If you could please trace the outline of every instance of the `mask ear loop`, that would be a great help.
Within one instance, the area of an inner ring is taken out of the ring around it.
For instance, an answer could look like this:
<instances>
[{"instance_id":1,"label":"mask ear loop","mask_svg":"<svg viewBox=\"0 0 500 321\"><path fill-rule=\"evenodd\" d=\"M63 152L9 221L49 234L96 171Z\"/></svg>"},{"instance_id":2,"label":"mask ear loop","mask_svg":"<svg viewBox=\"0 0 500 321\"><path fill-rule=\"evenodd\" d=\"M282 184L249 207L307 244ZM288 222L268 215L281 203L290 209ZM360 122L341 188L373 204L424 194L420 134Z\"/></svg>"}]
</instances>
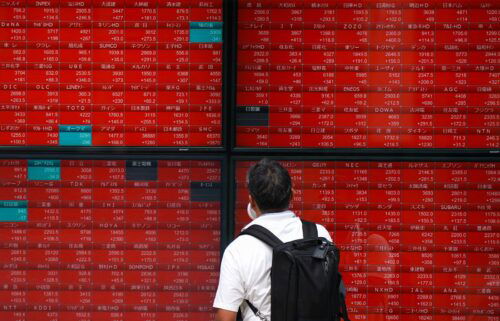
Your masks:
<instances>
[{"instance_id":1,"label":"mask ear loop","mask_svg":"<svg viewBox=\"0 0 500 321\"><path fill-rule=\"evenodd\" d=\"M247 213L249 217L253 220L257 218L257 214L253 208L252 207L250 201L247 205Z\"/></svg>"}]
</instances>

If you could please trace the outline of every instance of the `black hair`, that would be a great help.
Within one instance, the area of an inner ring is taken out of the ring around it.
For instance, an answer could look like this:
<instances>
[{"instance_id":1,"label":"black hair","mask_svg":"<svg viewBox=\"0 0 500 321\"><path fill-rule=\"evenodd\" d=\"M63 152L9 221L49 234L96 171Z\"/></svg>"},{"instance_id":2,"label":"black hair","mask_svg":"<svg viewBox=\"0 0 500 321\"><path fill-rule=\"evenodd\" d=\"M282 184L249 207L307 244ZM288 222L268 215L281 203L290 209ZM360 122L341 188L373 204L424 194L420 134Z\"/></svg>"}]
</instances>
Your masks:
<instances>
[{"instance_id":1,"label":"black hair","mask_svg":"<svg viewBox=\"0 0 500 321\"><path fill-rule=\"evenodd\" d=\"M276 161L264 158L249 169L247 178L248 182L248 189L251 196L252 196L262 213L277 212L288 209L292 194L292 184L290 176L288 172L281 164Z\"/></svg>"}]
</instances>

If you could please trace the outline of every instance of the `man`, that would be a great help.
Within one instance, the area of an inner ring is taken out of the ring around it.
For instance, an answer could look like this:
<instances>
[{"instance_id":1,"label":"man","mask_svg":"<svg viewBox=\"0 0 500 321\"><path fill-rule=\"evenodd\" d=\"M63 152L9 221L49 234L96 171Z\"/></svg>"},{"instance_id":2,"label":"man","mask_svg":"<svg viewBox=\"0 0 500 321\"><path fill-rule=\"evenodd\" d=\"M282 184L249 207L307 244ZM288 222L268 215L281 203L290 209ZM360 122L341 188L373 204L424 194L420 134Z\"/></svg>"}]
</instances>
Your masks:
<instances>
[{"instance_id":1,"label":"man","mask_svg":"<svg viewBox=\"0 0 500 321\"><path fill-rule=\"evenodd\" d=\"M270 247L254 237L247 235L242 235L234 240L226 249L222 259L219 285L213 305L217 310L215 321L236 321L237 311L241 308L242 316L244 321L261 321L248 306L244 300L248 300L259 310L267 320L270 320L271 309L270 304L270 294L271 286L270 273L272 262L272 251ZM278 162L267 159L263 159L249 169L247 178L249 194L248 214L253 219L244 229L254 224L258 224L268 229L282 241L286 242L303 238L302 224L299 218L292 212L288 210L292 194L292 183L289 173ZM331 241L329 233L323 226L317 225L319 235Z\"/></svg>"}]
</instances>

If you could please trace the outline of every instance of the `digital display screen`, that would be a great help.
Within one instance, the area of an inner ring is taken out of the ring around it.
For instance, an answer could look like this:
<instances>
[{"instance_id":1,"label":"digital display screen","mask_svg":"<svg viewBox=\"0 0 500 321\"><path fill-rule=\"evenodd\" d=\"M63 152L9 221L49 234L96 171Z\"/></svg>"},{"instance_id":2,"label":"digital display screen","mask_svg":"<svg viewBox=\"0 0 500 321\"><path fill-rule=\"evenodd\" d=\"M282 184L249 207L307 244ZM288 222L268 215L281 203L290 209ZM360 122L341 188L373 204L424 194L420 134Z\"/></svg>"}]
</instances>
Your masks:
<instances>
[{"instance_id":1,"label":"digital display screen","mask_svg":"<svg viewBox=\"0 0 500 321\"><path fill-rule=\"evenodd\" d=\"M427 0L409 1L289 0L281 1L259 0L238 0L237 93L235 112L236 130L236 148L366 148L389 149L395 148L424 149L444 148L455 149L494 149L500 147L500 97L499 68L500 5L499 1L449 1Z\"/></svg>"},{"instance_id":2,"label":"digital display screen","mask_svg":"<svg viewBox=\"0 0 500 321\"><path fill-rule=\"evenodd\" d=\"M139 320L143 321L162 320L205 321L214 319L211 307L217 284L220 258L221 162L217 160L170 160L132 159L121 160L57 159L1 159L0 165L0 320Z\"/></svg>"},{"instance_id":3,"label":"digital display screen","mask_svg":"<svg viewBox=\"0 0 500 321\"><path fill-rule=\"evenodd\" d=\"M288 169L292 178L294 191L291 209L302 218L322 224L328 229L334 242L341 251L340 269L347 289L347 302L350 320L388 320L491 321L499 319L500 286L499 282L500 264L500 166L499 162L365 161L328 161L319 159L312 161L280 160L281 164ZM236 161L236 179L235 236L250 220L247 215L248 192L246 188L246 174L253 161Z\"/></svg>"},{"instance_id":4,"label":"digital display screen","mask_svg":"<svg viewBox=\"0 0 500 321\"><path fill-rule=\"evenodd\" d=\"M189 147L220 147L222 143L222 0L180 0L174 1L154 0L82 0L4 1L0 7L0 145L13 146L46 146Z\"/></svg>"}]
</instances>

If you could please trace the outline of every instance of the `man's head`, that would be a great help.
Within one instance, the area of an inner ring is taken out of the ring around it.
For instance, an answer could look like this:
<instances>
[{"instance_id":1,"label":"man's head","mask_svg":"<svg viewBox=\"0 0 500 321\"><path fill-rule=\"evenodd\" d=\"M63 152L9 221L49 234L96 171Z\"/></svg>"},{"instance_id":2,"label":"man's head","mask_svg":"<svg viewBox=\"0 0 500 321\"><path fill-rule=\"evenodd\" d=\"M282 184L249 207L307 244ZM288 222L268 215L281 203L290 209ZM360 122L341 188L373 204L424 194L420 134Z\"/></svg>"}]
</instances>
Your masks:
<instances>
[{"instance_id":1,"label":"man's head","mask_svg":"<svg viewBox=\"0 0 500 321\"><path fill-rule=\"evenodd\" d=\"M247 179L249 193L251 197L250 202L257 206L259 208L253 208L260 214L274 212L279 212L288 209L290 201L292 197L292 184L290 176L287 170L282 167L278 162L264 158L249 169Z\"/></svg>"}]
</instances>

